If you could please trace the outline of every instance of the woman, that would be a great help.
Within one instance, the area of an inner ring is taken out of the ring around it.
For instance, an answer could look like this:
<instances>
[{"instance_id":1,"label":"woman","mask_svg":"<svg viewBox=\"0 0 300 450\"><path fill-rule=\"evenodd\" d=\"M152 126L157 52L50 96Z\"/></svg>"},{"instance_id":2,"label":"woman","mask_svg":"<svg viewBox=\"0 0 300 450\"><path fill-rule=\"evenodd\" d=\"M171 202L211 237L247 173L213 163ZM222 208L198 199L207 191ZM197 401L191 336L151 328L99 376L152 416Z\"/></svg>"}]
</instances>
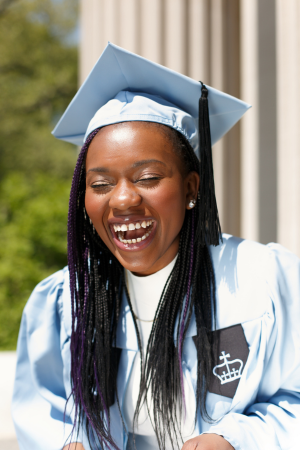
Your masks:
<instances>
[{"instance_id":1,"label":"woman","mask_svg":"<svg viewBox=\"0 0 300 450\"><path fill-rule=\"evenodd\" d=\"M68 267L40 283L33 293L24 311L18 346L18 363L13 404L13 413L21 449L48 449L75 448L164 449L247 450L254 449L296 449L300 414L299 259L277 245L264 246L221 234L215 198L210 141L215 142L240 118L248 106L237 100L199 84L110 44L53 132L57 137L77 143L84 138L84 143L75 169L70 198L68 230Z\"/></svg>"}]
</instances>

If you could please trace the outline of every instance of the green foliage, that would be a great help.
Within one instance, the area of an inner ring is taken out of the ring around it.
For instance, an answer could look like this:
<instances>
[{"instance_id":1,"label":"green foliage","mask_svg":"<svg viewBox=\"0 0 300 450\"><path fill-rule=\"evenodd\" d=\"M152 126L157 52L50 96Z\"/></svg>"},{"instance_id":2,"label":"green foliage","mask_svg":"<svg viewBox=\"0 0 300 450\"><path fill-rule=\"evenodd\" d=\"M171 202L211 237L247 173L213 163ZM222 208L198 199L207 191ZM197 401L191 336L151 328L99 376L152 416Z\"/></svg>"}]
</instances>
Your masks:
<instances>
[{"instance_id":1,"label":"green foliage","mask_svg":"<svg viewBox=\"0 0 300 450\"><path fill-rule=\"evenodd\" d=\"M76 150L74 146L55 140L51 135L51 129L77 90L77 49L68 43L68 37L76 25L76 2L69 0L52 1L48 0L0 0L0 90L1 94L0 111L0 291L0 349L11 349L15 347L22 310L34 286L44 278L66 264L66 229L68 200L71 178L76 158Z\"/></svg>"}]
</instances>

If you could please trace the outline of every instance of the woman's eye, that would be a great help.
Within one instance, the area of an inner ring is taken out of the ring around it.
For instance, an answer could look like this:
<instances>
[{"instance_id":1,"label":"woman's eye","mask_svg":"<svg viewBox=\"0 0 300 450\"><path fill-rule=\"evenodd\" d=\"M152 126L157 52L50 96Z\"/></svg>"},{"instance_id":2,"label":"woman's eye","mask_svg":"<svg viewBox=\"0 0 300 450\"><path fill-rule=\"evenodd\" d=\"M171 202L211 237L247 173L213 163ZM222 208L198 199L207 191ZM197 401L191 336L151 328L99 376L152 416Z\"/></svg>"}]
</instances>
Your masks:
<instances>
[{"instance_id":1,"label":"woman's eye","mask_svg":"<svg viewBox=\"0 0 300 450\"><path fill-rule=\"evenodd\" d=\"M157 176L155 177L150 177L142 178L136 181L139 182L155 181L156 181L161 179L162 178Z\"/></svg>"},{"instance_id":2,"label":"woman's eye","mask_svg":"<svg viewBox=\"0 0 300 450\"><path fill-rule=\"evenodd\" d=\"M107 183L96 183L98 184L93 184L90 186L94 189L106 189L110 187L111 187L111 185Z\"/></svg>"}]
</instances>

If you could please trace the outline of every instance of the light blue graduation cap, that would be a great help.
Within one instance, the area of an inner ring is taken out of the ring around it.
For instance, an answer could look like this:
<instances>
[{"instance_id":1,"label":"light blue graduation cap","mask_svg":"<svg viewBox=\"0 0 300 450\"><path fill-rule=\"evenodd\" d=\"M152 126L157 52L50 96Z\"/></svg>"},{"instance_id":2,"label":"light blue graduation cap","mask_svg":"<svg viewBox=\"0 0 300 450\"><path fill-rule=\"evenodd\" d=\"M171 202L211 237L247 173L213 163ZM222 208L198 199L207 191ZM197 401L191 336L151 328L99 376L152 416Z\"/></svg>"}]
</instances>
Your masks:
<instances>
[{"instance_id":1,"label":"light blue graduation cap","mask_svg":"<svg viewBox=\"0 0 300 450\"><path fill-rule=\"evenodd\" d=\"M102 126L125 121L146 121L162 123L178 130L187 138L198 155L198 117L199 99L201 95L201 84L190 78L109 43L85 81L71 102L52 133L57 138L81 146L90 132ZM242 101L222 92L207 86L210 128L212 145L218 141L243 115L250 106Z\"/></svg>"},{"instance_id":2,"label":"light blue graduation cap","mask_svg":"<svg viewBox=\"0 0 300 450\"><path fill-rule=\"evenodd\" d=\"M57 138L81 146L91 132L101 127L121 122L138 121L157 122L168 126L182 133L187 139L199 158L199 166L200 186L198 195L200 219L200 229L198 238L203 245L218 245L221 235L221 231L215 195L211 146L215 143L240 119L250 106L242 101L148 60L109 43L98 61L70 104L52 133Z\"/></svg>"}]
</instances>

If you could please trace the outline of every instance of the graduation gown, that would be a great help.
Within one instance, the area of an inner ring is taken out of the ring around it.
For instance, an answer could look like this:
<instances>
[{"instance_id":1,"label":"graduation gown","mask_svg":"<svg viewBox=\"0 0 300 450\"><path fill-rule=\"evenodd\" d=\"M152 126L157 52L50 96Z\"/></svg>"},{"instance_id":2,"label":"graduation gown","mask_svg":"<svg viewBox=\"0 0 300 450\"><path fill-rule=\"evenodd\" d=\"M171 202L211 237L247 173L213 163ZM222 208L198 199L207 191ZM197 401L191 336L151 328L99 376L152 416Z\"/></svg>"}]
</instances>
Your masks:
<instances>
[{"instance_id":1,"label":"graduation gown","mask_svg":"<svg viewBox=\"0 0 300 450\"><path fill-rule=\"evenodd\" d=\"M260 450L299 449L300 399L300 259L278 244L263 245L223 234L223 244L210 248L215 272L217 309L216 328L212 333L214 356L213 372L207 397L207 410L214 420L213 424L205 422L197 411L196 433L214 433L224 436L236 450ZM12 413L21 450L60 450L68 441L74 419L71 398L65 412L66 400L70 394L70 356L71 310L68 269L65 268L41 282L34 290L24 310L17 348L18 359L12 406ZM116 346L122 349L117 380L121 411L132 364L138 350L137 340L129 307L124 295L118 328ZM183 347L182 363L185 380L196 393L197 375L197 329L193 313ZM120 449L126 449L127 437L116 403L110 407L112 436ZM86 450L90 449L84 430L80 430L78 441L82 442ZM196 401L188 407L196 409Z\"/></svg>"}]
</instances>

